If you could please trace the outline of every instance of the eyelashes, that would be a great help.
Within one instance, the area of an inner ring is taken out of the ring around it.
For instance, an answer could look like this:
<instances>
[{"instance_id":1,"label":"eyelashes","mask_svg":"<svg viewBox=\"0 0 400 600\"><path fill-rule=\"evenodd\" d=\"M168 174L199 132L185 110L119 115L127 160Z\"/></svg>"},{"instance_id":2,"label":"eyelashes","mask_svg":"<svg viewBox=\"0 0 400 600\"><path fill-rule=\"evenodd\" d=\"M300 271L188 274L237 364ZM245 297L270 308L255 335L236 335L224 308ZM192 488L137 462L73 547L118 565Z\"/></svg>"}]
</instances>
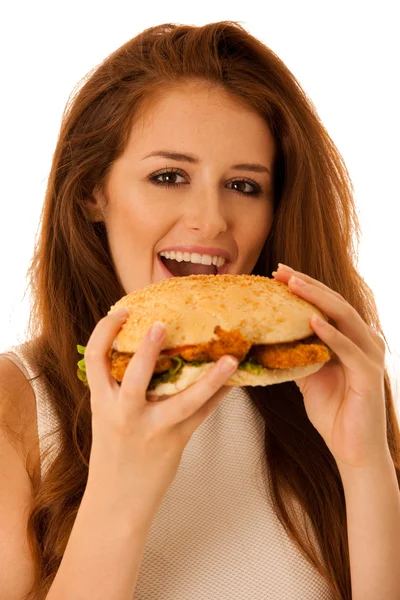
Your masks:
<instances>
[{"instance_id":1,"label":"eyelashes","mask_svg":"<svg viewBox=\"0 0 400 600\"><path fill-rule=\"evenodd\" d=\"M153 184L157 186L170 187L177 187L181 185L188 185L186 184L160 181L157 179L163 175L173 176L178 175L185 177L185 174L178 169L174 168L169 169L165 169L152 174L148 176L149 181ZM263 191L262 187L258 183L253 180L249 179L236 179L228 183L233 184L237 184L248 185L252 186L253 190L254 191L248 192L232 188L231 187L232 191L246 196L254 196L256 197L261 195Z\"/></svg>"}]
</instances>

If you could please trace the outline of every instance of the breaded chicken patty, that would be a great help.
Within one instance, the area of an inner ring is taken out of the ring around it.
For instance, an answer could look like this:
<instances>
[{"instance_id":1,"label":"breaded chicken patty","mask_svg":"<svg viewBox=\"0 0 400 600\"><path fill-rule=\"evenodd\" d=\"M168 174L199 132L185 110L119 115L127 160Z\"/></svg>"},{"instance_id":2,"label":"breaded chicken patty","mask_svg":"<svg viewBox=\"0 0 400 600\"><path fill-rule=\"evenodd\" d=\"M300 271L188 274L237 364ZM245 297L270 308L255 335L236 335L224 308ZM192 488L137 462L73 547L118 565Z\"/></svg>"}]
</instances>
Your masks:
<instances>
[{"instance_id":1,"label":"breaded chicken patty","mask_svg":"<svg viewBox=\"0 0 400 600\"><path fill-rule=\"evenodd\" d=\"M305 366L319 362L327 362L330 357L329 348L315 335L299 341L266 345L252 345L242 335L239 331L226 332L217 326L215 332L220 338L203 344L181 346L173 349L167 349L162 351L156 362L154 373L161 373L167 371L173 366L174 362L171 357L178 356L189 362L207 362L216 361L221 357L227 354L235 356L239 362L252 358L266 368L289 368L299 366ZM110 354L111 360L111 375L120 382L133 355L112 350Z\"/></svg>"},{"instance_id":2,"label":"breaded chicken patty","mask_svg":"<svg viewBox=\"0 0 400 600\"><path fill-rule=\"evenodd\" d=\"M305 366L316 363L323 362L327 362L330 358L329 350L325 344L316 336L313 336L296 342L254 346L250 350L249 357L254 357L257 362L267 368L279 368L283 369L287 368Z\"/></svg>"},{"instance_id":3,"label":"breaded chicken patty","mask_svg":"<svg viewBox=\"0 0 400 600\"><path fill-rule=\"evenodd\" d=\"M177 355L181 356L184 360L191 361L205 362L216 361L223 356L227 354L231 354L237 358L239 362L243 361L251 347L251 342L248 342L239 331L234 331L227 332L216 326L214 332L219 336L218 339L205 343L194 345L188 345L169 350L162 351L161 355L173 356Z\"/></svg>"}]
</instances>

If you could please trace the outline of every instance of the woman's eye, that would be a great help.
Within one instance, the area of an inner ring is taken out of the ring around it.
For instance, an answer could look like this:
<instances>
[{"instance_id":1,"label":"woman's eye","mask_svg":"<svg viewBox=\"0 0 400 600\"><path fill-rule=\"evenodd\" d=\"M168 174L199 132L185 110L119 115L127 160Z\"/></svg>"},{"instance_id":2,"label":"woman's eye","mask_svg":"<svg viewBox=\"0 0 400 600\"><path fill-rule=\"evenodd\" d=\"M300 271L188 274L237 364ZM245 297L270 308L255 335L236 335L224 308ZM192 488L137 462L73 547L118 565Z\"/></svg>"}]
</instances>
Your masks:
<instances>
[{"instance_id":1,"label":"woman's eye","mask_svg":"<svg viewBox=\"0 0 400 600\"><path fill-rule=\"evenodd\" d=\"M254 190L254 184L252 184L244 180L237 180L229 183L233 185L234 186L238 186L239 189L235 190L241 193L243 193L247 195L251 195L255 194L259 191L258 190ZM248 186L247 191L250 187L250 191L245 192L246 186Z\"/></svg>"},{"instance_id":2,"label":"woman's eye","mask_svg":"<svg viewBox=\"0 0 400 600\"><path fill-rule=\"evenodd\" d=\"M180 185L180 183L176 181L176 177L180 177L184 178L184 175L174 170L171 170L158 173L149 176L149 180L155 185L170 187L175 187ZM253 181L239 180L234 180L227 184L232 186L232 190L238 193L249 196L257 196L262 193L262 189L260 185Z\"/></svg>"},{"instance_id":3,"label":"woman's eye","mask_svg":"<svg viewBox=\"0 0 400 600\"><path fill-rule=\"evenodd\" d=\"M177 185L177 184L175 180L178 175L178 177L182 177L184 176L175 171L168 171L159 174L154 175L150 177L151 181L157 185L165 185L167 186L172 185L170 186ZM159 180L159 178L164 179L162 178L166 178L169 180L165 181Z\"/></svg>"}]
</instances>

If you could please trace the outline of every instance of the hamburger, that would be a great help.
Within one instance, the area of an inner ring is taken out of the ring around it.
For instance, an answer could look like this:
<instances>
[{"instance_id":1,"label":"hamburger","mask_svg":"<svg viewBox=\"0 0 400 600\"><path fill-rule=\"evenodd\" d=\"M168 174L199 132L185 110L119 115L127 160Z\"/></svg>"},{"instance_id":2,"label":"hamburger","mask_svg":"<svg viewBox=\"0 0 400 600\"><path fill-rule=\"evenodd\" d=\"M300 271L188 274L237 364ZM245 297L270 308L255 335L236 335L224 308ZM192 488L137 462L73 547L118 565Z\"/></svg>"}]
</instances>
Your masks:
<instances>
[{"instance_id":1,"label":"hamburger","mask_svg":"<svg viewBox=\"0 0 400 600\"><path fill-rule=\"evenodd\" d=\"M123 297L111 307L108 314L124 307L130 314L113 342L109 352L111 374L116 381L121 382L127 367L148 329L157 320L164 321L166 333L147 392L147 399L152 400L184 390L205 374L220 357L227 354L235 356L239 362L238 369L225 384L229 386L265 386L297 379L318 371L332 357L332 351L316 336L309 323L310 316L315 313L327 322L327 317L319 309L291 292L287 284L263 276L242 274L238 275L223 274L219 275L193 275L169 278L135 291ZM79 362L78 376L85 381L84 359ZM84 347L79 346L77 350L84 354Z\"/></svg>"}]
</instances>

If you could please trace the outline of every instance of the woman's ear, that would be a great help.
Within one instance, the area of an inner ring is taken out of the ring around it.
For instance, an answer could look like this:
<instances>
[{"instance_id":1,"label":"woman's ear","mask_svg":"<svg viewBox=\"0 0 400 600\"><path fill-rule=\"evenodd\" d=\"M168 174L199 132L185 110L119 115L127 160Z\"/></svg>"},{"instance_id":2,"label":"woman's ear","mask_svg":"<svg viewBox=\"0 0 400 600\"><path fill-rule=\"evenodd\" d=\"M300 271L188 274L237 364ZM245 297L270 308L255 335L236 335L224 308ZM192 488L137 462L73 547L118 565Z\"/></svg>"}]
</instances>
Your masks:
<instances>
[{"instance_id":1,"label":"woman's ear","mask_svg":"<svg viewBox=\"0 0 400 600\"><path fill-rule=\"evenodd\" d=\"M106 205L106 201L103 193L101 189L96 186L93 191L92 196L86 199L84 205L87 218L92 222L104 222L104 209Z\"/></svg>"}]
</instances>

